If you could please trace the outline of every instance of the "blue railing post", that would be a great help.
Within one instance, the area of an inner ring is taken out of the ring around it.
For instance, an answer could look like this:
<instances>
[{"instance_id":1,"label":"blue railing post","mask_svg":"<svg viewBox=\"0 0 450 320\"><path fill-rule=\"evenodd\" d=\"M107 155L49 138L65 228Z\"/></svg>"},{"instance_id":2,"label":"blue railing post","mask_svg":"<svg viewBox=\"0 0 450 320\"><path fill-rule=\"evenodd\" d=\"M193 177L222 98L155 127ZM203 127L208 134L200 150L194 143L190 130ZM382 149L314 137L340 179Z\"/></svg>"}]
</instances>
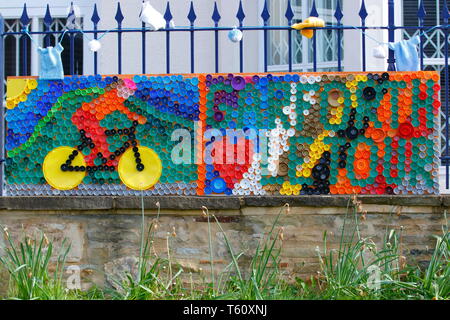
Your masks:
<instances>
[{"instance_id":1,"label":"blue railing post","mask_svg":"<svg viewBox=\"0 0 450 320\"><path fill-rule=\"evenodd\" d=\"M218 73L219 71L219 33L217 29L213 32L215 33L214 38L215 36L215 72ZM213 12L212 19L214 23L215 28L218 28L220 19L221 19L221 16L218 10L217 3L215 0L214 6L214 10Z\"/></svg>"},{"instance_id":2,"label":"blue railing post","mask_svg":"<svg viewBox=\"0 0 450 320\"><path fill-rule=\"evenodd\" d=\"M288 61L288 68L289 72L292 72L293 59L292 46L292 29L288 30L288 56L289 54ZM288 0L287 8L286 11L285 16L288 22L288 25L291 26L292 24L292 20L294 16L290 0Z\"/></svg>"},{"instance_id":3,"label":"blue railing post","mask_svg":"<svg viewBox=\"0 0 450 320\"><path fill-rule=\"evenodd\" d=\"M44 31L50 31L51 29L51 25L53 20L51 16L50 9L49 5L47 4L46 12L44 18L43 23L44 21ZM45 47L47 47L51 45L51 34L50 36L49 34L44 36Z\"/></svg>"},{"instance_id":4,"label":"blue railing post","mask_svg":"<svg viewBox=\"0 0 450 320\"><path fill-rule=\"evenodd\" d=\"M21 16L20 21L22 25L22 33L21 40L23 48L22 53L22 64L23 68L21 73L19 72L21 76L25 76L28 75L28 42L29 40L25 30L27 30L31 21L31 20L28 15L27 10L26 4L25 2L23 9L23 11ZM20 71L20 67L19 70Z\"/></svg>"},{"instance_id":5,"label":"blue railing post","mask_svg":"<svg viewBox=\"0 0 450 320\"><path fill-rule=\"evenodd\" d=\"M421 35L420 38L420 62L421 70L424 70L424 44L425 38L423 34L422 35L424 28L424 19L426 15L426 13L423 0L421 0L419 6L418 14L419 26L419 31Z\"/></svg>"},{"instance_id":6,"label":"blue railing post","mask_svg":"<svg viewBox=\"0 0 450 320\"><path fill-rule=\"evenodd\" d=\"M191 73L195 73L195 46L194 37L195 33L194 28L194 24L197 17L194 8L193 1L191 1L190 9L187 17L190 22L190 26L191 30L190 32L190 36L191 60Z\"/></svg>"},{"instance_id":7,"label":"blue railing post","mask_svg":"<svg viewBox=\"0 0 450 320\"><path fill-rule=\"evenodd\" d=\"M337 47L338 53L338 71L341 72L342 70L342 55L341 48L342 36L342 32L339 28L337 31L337 43L338 49ZM337 3L336 10L334 16L336 18L337 22L337 26L339 27L343 26L341 22L343 17L343 13L341 9L340 1L338 0Z\"/></svg>"},{"instance_id":8,"label":"blue railing post","mask_svg":"<svg viewBox=\"0 0 450 320\"><path fill-rule=\"evenodd\" d=\"M394 4L395 6L394 0L388 0L388 41L390 42L394 42L395 40L395 9ZM388 71L394 71L396 70L395 65L395 58L394 51L390 49L389 50L389 56L387 61L388 63Z\"/></svg>"},{"instance_id":9,"label":"blue railing post","mask_svg":"<svg viewBox=\"0 0 450 320\"><path fill-rule=\"evenodd\" d=\"M117 27L118 31L117 35L118 37L117 42L118 40L118 73L122 75L122 30L121 32L122 26L122 22L124 19L124 17L121 10L120 2L118 2L116 14L115 19L117 23Z\"/></svg>"},{"instance_id":10,"label":"blue railing post","mask_svg":"<svg viewBox=\"0 0 450 320\"><path fill-rule=\"evenodd\" d=\"M4 69L5 65L4 50L4 19L0 12L0 106L1 110L0 115L0 160L2 161L0 164L0 196L4 196L4 168L5 162L2 160L5 159L5 150L4 146L5 132L4 105L5 91L4 93L5 83L4 81L5 77L5 73Z\"/></svg>"},{"instance_id":11,"label":"blue railing post","mask_svg":"<svg viewBox=\"0 0 450 320\"><path fill-rule=\"evenodd\" d=\"M70 50L70 75L74 75L75 71L75 33L72 32L76 29L76 18L74 9L72 1L70 11L68 17L69 28ZM71 23L71 20L73 20L73 23Z\"/></svg>"},{"instance_id":12,"label":"blue railing post","mask_svg":"<svg viewBox=\"0 0 450 320\"><path fill-rule=\"evenodd\" d=\"M91 20L93 23L94 39L97 40L98 38L97 28L98 30L98 24L100 20L97 9L97 5L95 4L94 3L94 7L93 16L92 14ZM96 52L94 52L94 74L97 74L98 72L98 53Z\"/></svg>"},{"instance_id":13,"label":"blue railing post","mask_svg":"<svg viewBox=\"0 0 450 320\"><path fill-rule=\"evenodd\" d=\"M164 18L166 22L166 73L169 74L170 72L170 31L170 24L172 20L173 17L170 8L170 1L167 2L166 10L164 16Z\"/></svg>"},{"instance_id":14,"label":"blue railing post","mask_svg":"<svg viewBox=\"0 0 450 320\"><path fill-rule=\"evenodd\" d=\"M313 71L316 72L317 72L317 40L316 36L317 34L316 30L313 30ZM319 15L317 11L315 0L313 0L312 6L310 14L311 17L319 17Z\"/></svg>"},{"instance_id":15,"label":"blue railing post","mask_svg":"<svg viewBox=\"0 0 450 320\"><path fill-rule=\"evenodd\" d=\"M365 2L366 1L362 0L361 9L360 7L359 15L361 20L362 34L362 66L364 73L366 70L366 33L365 35L366 29L366 19L368 15L365 5Z\"/></svg>"},{"instance_id":16,"label":"blue railing post","mask_svg":"<svg viewBox=\"0 0 450 320\"><path fill-rule=\"evenodd\" d=\"M239 56L240 56L239 60L240 72L243 73L244 67L244 46L243 41L245 40L241 40L239 44ZM243 22L246 16L245 15L242 4L242 0L240 0L238 11L236 16L239 21L239 26L241 29L242 32Z\"/></svg>"},{"instance_id":17,"label":"blue railing post","mask_svg":"<svg viewBox=\"0 0 450 320\"><path fill-rule=\"evenodd\" d=\"M146 72L146 29L146 25L143 21L142 23L142 31L141 40L142 64L142 73L145 74ZM142 12L141 13L142 15Z\"/></svg>"},{"instance_id":18,"label":"blue railing post","mask_svg":"<svg viewBox=\"0 0 450 320\"><path fill-rule=\"evenodd\" d=\"M264 35L264 72L268 72L268 31L265 27L263 31ZM270 26L269 25L270 14L268 8L267 0L264 2L264 6L263 11L261 15L262 19L263 19L264 27Z\"/></svg>"}]
</instances>

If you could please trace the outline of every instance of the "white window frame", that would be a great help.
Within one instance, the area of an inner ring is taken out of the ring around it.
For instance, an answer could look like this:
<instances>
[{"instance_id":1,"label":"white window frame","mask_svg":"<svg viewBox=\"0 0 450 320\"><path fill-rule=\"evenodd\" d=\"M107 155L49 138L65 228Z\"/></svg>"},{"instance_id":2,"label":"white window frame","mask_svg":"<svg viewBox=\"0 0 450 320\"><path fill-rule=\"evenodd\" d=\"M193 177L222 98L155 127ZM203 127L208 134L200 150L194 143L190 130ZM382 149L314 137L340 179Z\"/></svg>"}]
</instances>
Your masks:
<instances>
[{"instance_id":1,"label":"white window frame","mask_svg":"<svg viewBox=\"0 0 450 320\"><path fill-rule=\"evenodd\" d=\"M311 53L312 55L312 50L310 50L311 40L304 37L301 38L302 63L297 63L293 60L292 69L301 72L309 72L313 70L313 63ZM332 61L325 61L323 62L318 59L317 66L318 71L322 69L337 69L338 65L337 59ZM301 19L304 20L309 17L312 0L301 0L301 7L307 9L301 10L302 14ZM285 72L289 70L289 66L287 62L286 64L272 65L267 66L269 72L278 71ZM261 35L260 48L260 55L261 59L260 68L262 71L264 68L264 40L263 35ZM282 21L286 20L284 16L288 2L283 1L280 8L280 16ZM326 40L320 41L321 37L317 37L317 52L319 53L323 50ZM330 15L335 22L334 13L335 8L331 8ZM260 0L260 8L259 12L262 12L264 5L264 1ZM335 46L332 47L333 55L337 55L337 51ZM343 54L344 50L342 45L341 48L342 52L341 60L344 61ZM293 37L300 36L293 32ZM294 13L296 12L294 5L292 5ZM334 31L332 36L337 38ZM279 0L271 0L279 3ZM270 48L268 48L268 54L270 54ZM333 39L330 41L337 41L337 39ZM267 46L271 46L270 41ZM295 47L293 44L293 48L295 51ZM294 51L292 55L296 55ZM279 32L285 32L284 30Z\"/></svg>"}]
</instances>

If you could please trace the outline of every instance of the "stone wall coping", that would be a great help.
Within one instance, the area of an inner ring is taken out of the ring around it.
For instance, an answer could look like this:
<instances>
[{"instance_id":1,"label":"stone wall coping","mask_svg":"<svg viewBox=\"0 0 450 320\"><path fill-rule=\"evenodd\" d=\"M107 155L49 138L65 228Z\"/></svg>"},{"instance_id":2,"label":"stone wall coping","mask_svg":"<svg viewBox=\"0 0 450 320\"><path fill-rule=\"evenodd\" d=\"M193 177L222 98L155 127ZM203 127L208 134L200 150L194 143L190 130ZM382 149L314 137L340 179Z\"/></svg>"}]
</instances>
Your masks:
<instances>
[{"instance_id":1,"label":"stone wall coping","mask_svg":"<svg viewBox=\"0 0 450 320\"><path fill-rule=\"evenodd\" d=\"M213 196L207 197L193 196L189 197L179 196L152 196L144 197L144 206L146 210L156 209L156 203L159 202L161 209L172 210L199 210L204 206L211 210L237 210L247 207L279 207L287 203L292 207L346 207L353 196L329 195L331 196L274 196L258 197L254 196L238 197L231 197ZM87 211L124 210L128 209L133 210L141 209L141 196L69 196L65 197L55 196L42 197L36 196L20 196L18 197L0 197L0 210L29 211ZM403 195L389 196L361 195L357 197L363 204L405 206L450 207L450 195Z\"/></svg>"}]
</instances>

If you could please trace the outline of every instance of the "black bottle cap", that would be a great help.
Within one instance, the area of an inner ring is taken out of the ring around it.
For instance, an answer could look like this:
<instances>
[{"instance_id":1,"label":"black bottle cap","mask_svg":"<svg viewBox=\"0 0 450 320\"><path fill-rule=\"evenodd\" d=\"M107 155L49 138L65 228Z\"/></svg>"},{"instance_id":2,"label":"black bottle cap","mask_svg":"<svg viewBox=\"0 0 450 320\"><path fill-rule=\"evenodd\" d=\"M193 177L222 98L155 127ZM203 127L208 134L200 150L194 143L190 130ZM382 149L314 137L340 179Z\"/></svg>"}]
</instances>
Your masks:
<instances>
[{"instance_id":1,"label":"black bottle cap","mask_svg":"<svg viewBox=\"0 0 450 320\"><path fill-rule=\"evenodd\" d=\"M374 88L372 87L366 87L363 91L363 96L365 99L370 101L375 99L376 96L376 92Z\"/></svg>"},{"instance_id":2,"label":"black bottle cap","mask_svg":"<svg viewBox=\"0 0 450 320\"><path fill-rule=\"evenodd\" d=\"M353 140L357 138L359 133L357 128L352 126L346 129L346 136L351 140Z\"/></svg>"}]
</instances>

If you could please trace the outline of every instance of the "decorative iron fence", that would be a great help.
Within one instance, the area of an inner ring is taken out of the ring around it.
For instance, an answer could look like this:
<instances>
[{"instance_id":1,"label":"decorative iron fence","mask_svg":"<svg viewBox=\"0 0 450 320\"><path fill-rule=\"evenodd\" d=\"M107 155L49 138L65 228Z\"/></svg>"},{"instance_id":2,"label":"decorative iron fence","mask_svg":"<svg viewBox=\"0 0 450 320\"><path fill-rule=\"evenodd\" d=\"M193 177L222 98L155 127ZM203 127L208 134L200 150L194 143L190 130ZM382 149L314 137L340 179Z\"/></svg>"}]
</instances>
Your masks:
<instances>
[{"instance_id":1,"label":"decorative iron fence","mask_svg":"<svg viewBox=\"0 0 450 320\"><path fill-rule=\"evenodd\" d=\"M195 36L200 32L211 32L214 36L214 68L211 73L228 72L219 68L220 57L219 34L234 29L230 26L220 26L221 16L216 2L214 6L212 14L212 26L202 27L196 25L197 17L193 2L191 2L187 17L190 23L188 27L172 27L171 22L173 18L169 0L164 15L166 27L157 31L149 31L143 23L141 27L131 28L122 27L124 16L119 2L114 19L117 23L117 28L110 30L98 29L101 18L95 4L90 19L93 25L92 29L85 28L82 33L92 35L95 40L106 32L115 34L117 38L117 66L119 75L123 72L122 62L124 50L123 41L124 34L141 34L141 70L143 74L150 73L147 62L147 36L149 32L157 32L165 34L166 72L170 74L172 69L171 52L172 34L181 32L186 34L190 41L190 68L185 72L196 73L195 57L198 44ZM396 42L395 35L397 30L402 30L405 36L410 36L428 29L424 22L427 16L424 0L419 0L417 12L418 26L401 26L395 25L395 2L400 0L387 0L388 10L388 24L383 26L368 26L366 22L369 16L364 0L362 0L358 13L360 20L360 26L345 26L343 22L344 14L340 0L337 0L334 12L335 23L328 24L323 28L318 29L314 28L314 35L312 39L312 71L318 71L318 58L317 41L322 32L335 33L336 39L337 71L343 71L343 50L341 45L343 38L343 33L347 30L361 30L361 51L362 71L366 71L368 50L366 45L367 37L364 31L371 30L386 30L389 42ZM439 48L442 52L443 62L441 70L442 128L442 144L441 161L446 170L446 189L450 189L449 102L449 74L448 67L449 31L448 24L450 13L446 0L440 3L440 25L434 27L443 37L443 45ZM265 0L260 16L263 22L262 26L246 26L246 15L241 0L236 15L238 28L244 33L251 31L261 32L263 47L262 53L263 65L262 70L250 70L267 72L269 68L269 41L270 33L274 31L285 32L288 38L288 67L286 71L292 72L294 63L293 58L293 38L297 32L289 27L294 21L294 12L292 8L291 0L287 0L287 5L285 13L286 22L285 26L272 26L270 22L271 16L267 0ZM9 36L20 37L20 52L19 73L24 76L30 74L29 58L28 54L31 44L26 33L31 22L25 3L20 20L21 30L5 31L5 21L0 12L0 97L4 97L5 92L5 38ZM51 26L54 21L48 6L43 20L44 24L44 31L28 31L32 35L43 35L45 47L51 45L50 35L56 37L61 35L61 31L52 30ZM75 28L68 28L67 32L70 50L67 73L71 75L75 74L76 65L75 42L81 31ZM1 112L0 117L0 157L4 163L5 153L5 112ZM426 44L430 39L425 35L421 33L421 44L419 48L421 68L426 69ZM239 58L238 63L240 72L248 71L245 66L244 57L245 37L239 44ZM393 50L389 50L388 65L388 71L395 71L395 58ZM92 52L94 74L98 73L99 56L97 52ZM309 16L319 17L315 0L313 0ZM4 170L2 165L0 170L0 184L3 185ZM74 13L72 9L68 18L74 18Z\"/></svg>"}]
</instances>

